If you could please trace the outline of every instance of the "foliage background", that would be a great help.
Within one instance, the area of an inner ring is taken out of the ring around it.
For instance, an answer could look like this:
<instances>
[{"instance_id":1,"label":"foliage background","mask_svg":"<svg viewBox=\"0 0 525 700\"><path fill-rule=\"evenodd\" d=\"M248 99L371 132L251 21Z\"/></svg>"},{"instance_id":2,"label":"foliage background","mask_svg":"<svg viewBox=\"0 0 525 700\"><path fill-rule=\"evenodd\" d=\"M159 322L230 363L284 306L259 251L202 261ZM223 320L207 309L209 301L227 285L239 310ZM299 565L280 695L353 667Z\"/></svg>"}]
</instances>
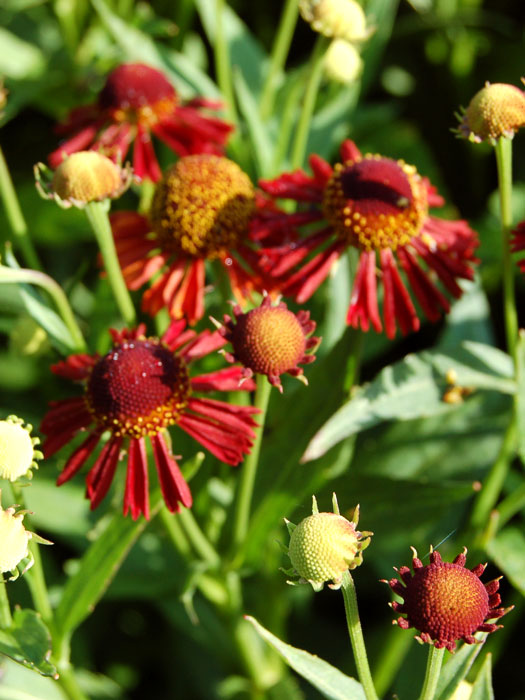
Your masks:
<instances>
[{"instance_id":1,"label":"foliage background","mask_svg":"<svg viewBox=\"0 0 525 700\"><path fill-rule=\"evenodd\" d=\"M273 395L255 500L255 515L247 555L245 608L271 630L354 676L340 597L328 590L314 596L306 587L289 590L277 568L285 563L274 539L286 540L282 516L296 522L309 513L311 493L316 493L322 509L329 509L331 491L336 490L342 509L361 503L362 525L376 534L356 577L362 619L373 662L389 648L403 650L410 635L390 626L389 594L377 581L410 559L409 544L422 552L450 535L440 551L454 557L464 543L458 537L472 500L474 482L482 480L498 452L509 415L510 397L497 390L479 390L464 404L441 413L395 422L393 412L312 462L297 463L311 437L342 401L341 381L350 339L342 324L349 282L348 271L343 266L312 302L312 312L325 339L317 363L308 370L309 390L287 381L283 397ZM479 280L444 322L393 343L371 333L365 339L361 383L372 380L382 368L426 348L454 353L465 338L504 348L500 287L501 258L497 214L495 162L491 148L456 140L449 130L457 123L453 115L487 81L517 84L523 71L525 6L518 0L368 0L367 14L381 18L377 33L364 49L365 70L361 90L323 86L310 148L333 160L342 137L351 136L362 150L402 158L430 177L448 201L447 214L465 216L481 235ZM83 322L92 350L105 351L108 327L118 319L95 265L95 243L84 219L75 209L65 212L37 198L31 167L56 146L53 125L68 109L95 96L109 70L120 61L156 59L170 62L178 89L191 95L192 87L210 97L214 75L212 45L206 21L214 6L207 0L134 2L5 0L0 9L0 69L10 93L0 140L45 270L64 287ZM130 553L105 596L74 637L73 662L85 670L92 697L212 699L243 696L238 665L209 605L197 594L192 601L200 624L193 624L181 599L193 567L170 548L161 525L154 520ZM66 457L46 460L26 494L40 533L56 543L43 552L47 576L57 600L65 574L73 573L76 560L101 529L106 513L119 504L121 485L97 512L89 513L81 478L58 489L53 484ZM18 341L23 304L15 287L0 286L0 413L15 413L37 426L51 397L64 397L67 388L49 373L49 364L59 356L53 347L27 357ZM508 700L523 699L521 630L525 589L523 510L509 525L508 551L490 550L490 579L499 572L494 563L517 572L502 584L504 602L517 607L505 620L505 627L485 645L494 654L496 696ZM257 89L281 9L277 0L256 4L239 0L230 4L243 23L229 47L249 88ZM220 545L228 536L227 508L233 494L236 472L208 457L192 482L196 515ZM61 697L47 682L9 663L0 686L0 698L22 683L41 699ZM307 62L316 36L299 20L288 63L289 76ZM515 138L515 221L525 218L525 140ZM254 178L259 175L249 122L244 121L244 165ZM422 676L427 650L412 642L404 663ZM406 675L393 682L399 697L413 697L418 682ZM319 693L303 683L290 685L287 698L317 698ZM9 587L13 602L31 605L23 579ZM274 144L279 132L278 111L265 125L265 139ZM523 482L523 471L517 463L505 486L508 493ZM518 310L523 327L525 286L518 280ZM117 206L130 209L136 200L130 192ZM212 297L211 314L220 315L220 299ZM445 387L442 374L432 370L437 387ZM0 237L9 229L0 211ZM192 451L182 440L178 450Z\"/></svg>"}]
</instances>

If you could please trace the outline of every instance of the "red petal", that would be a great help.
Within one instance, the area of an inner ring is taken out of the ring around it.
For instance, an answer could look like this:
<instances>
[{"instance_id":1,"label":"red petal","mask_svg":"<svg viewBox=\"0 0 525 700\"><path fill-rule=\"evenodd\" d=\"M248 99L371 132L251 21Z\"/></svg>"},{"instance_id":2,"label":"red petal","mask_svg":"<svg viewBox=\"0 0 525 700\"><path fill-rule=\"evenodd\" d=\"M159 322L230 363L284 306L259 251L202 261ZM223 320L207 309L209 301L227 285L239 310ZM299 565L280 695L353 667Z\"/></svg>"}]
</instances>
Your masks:
<instances>
[{"instance_id":1,"label":"red petal","mask_svg":"<svg viewBox=\"0 0 525 700\"><path fill-rule=\"evenodd\" d=\"M94 450L100 439L101 433L97 431L93 431L87 438L73 453L69 458L63 470L57 480L57 486L61 485L73 477L80 469Z\"/></svg>"},{"instance_id":2,"label":"red petal","mask_svg":"<svg viewBox=\"0 0 525 700\"><path fill-rule=\"evenodd\" d=\"M386 334L390 339L395 336L397 319L403 334L418 330L420 325L414 305L397 269L392 251L388 249L382 249L380 255L383 278L383 287L384 291L383 300L385 327Z\"/></svg>"},{"instance_id":3,"label":"red petal","mask_svg":"<svg viewBox=\"0 0 525 700\"><path fill-rule=\"evenodd\" d=\"M242 367L229 367L218 371L191 378L191 383L192 389L199 392L220 391L231 391L244 390L251 391L255 389L255 383L251 380L245 380L239 387L239 383L243 376L243 371Z\"/></svg>"},{"instance_id":4,"label":"red petal","mask_svg":"<svg viewBox=\"0 0 525 700\"><path fill-rule=\"evenodd\" d=\"M86 480L86 493L91 502L91 510L94 510L104 498L108 491L114 476L118 461L123 437L112 436L102 450L95 463L88 474Z\"/></svg>"},{"instance_id":5,"label":"red petal","mask_svg":"<svg viewBox=\"0 0 525 700\"><path fill-rule=\"evenodd\" d=\"M84 354L70 355L65 361L61 361L51 366L51 371L58 376L72 380L84 380L89 376L90 370L95 364L99 358L98 354L92 355Z\"/></svg>"},{"instance_id":6,"label":"red petal","mask_svg":"<svg viewBox=\"0 0 525 700\"><path fill-rule=\"evenodd\" d=\"M179 503L190 509L192 503L192 499L191 492L174 458L170 453L161 434L149 437L154 450L154 455L163 497L167 507L171 512L180 511Z\"/></svg>"},{"instance_id":7,"label":"red petal","mask_svg":"<svg viewBox=\"0 0 525 700\"><path fill-rule=\"evenodd\" d=\"M377 300L376 265L376 256L375 251L362 251L360 260L349 307L347 315L347 323L357 328L360 324L363 330L368 331L370 321L375 329L378 333L383 329L379 315Z\"/></svg>"},{"instance_id":8,"label":"red petal","mask_svg":"<svg viewBox=\"0 0 525 700\"><path fill-rule=\"evenodd\" d=\"M147 455L145 447L144 438L136 439L130 439L127 469L126 484L123 509L123 514L126 515L130 510L132 519L136 520L142 512L147 520L149 518L148 475Z\"/></svg>"},{"instance_id":9,"label":"red petal","mask_svg":"<svg viewBox=\"0 0 525 700\"><path fill-rule=\"evenodd\" d=\"M210 420L196 416L192 416L185 414L179 420L179 426L220 460L229 464L234 465L238 464L249 451L252 445L252 440L239 431L231 429L225 426L219 426Z\"/></svg>"},{"instance_id":10,"label":"red petal","mask_svg":"<svg viewBox=\"0 0 525 700\"><path fill-rule=\"evenodd\" d=\"M142 179L147 178L154 182L159 181L162 175L154 150L150 134L139 121L137 135L135 140L133 156L133 170L135 175Z\"/></svg>"}]
</instances>

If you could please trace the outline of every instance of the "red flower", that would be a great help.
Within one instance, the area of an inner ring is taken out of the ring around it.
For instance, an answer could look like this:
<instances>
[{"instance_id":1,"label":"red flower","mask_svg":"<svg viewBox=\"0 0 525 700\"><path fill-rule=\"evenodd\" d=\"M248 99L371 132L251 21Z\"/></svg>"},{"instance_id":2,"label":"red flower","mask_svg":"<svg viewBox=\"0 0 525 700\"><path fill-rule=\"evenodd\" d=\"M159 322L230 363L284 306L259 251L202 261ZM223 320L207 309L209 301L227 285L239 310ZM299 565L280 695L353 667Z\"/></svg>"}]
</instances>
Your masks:
<instances>
[{"instance_id":1,"label":"red flower","mask_svg":"<svg viewBox=\"0 0 525 700\"><path fill-rule=\"evenodd\" d=\"M177 425L194 438L217 458L231 465L237 465L250 450L254 438L252 414L259 412L252 407L230 405L221 401L193 396L193 392L226 391L237 390L242 371L241 367L231 367L195 377L189 376L189 363L223 346L225 342L218 333L185 331L185 321L178 321L171 324L161 340L144 336L144 324L133 330L111 331L114 347L105 355L74 355L52 367L52 371L60 376L85 383L84 396L52 402L52 407L43 420L40 429L47 437L42 447L45 457L51 456L81 431L93 426L88 436L69 458L58 480L58 486L71 479L84 464L106 431L112 433L86 477L87 495L94 510L109 490L124 443L128 446L127 475L124 499L124 515L130 511L134 520L142 513L149 518L148 491L148 469L145 440L147 435L152 446L159 481L166 505L172 512L180 510L179 503L189 508L192 503L191 493L162 434L169 425ZM245 389L254 389L253 382L249 382Z\"/></svg>"},{"instance_id":2,"label":"red flower","mask_svg":"<svg viewBox=\"0 0 525 700\"><path fill-rule=\"evenodd\" d=\"M525 251L525 221L519 223L512 233L511 236L511 249L513 253ZM520 267L521 271L525 273L525 258L521 258L523 259L517 261L518 266Z\"/></svg>"},{"instance_id":3,"label":"red flower","mask_svg":"<svg viewBox=\"0 0 525 700\"><path fill-rule=\"evenodd\" d=\"M499 578L485 584L479 580L487 565L480 564L472 570L465 568L467 548L450 563L442 561L440 554L436 551L430 550L430 564L424 566L418 557L416 551L413 547L413 574L407 566L402 566L398 571L402 581L395 578L385 582L389 584L392 590L403 599L403 603L394 602L390 605L395 611L406 615L393 622L404 629L415 628L420 632L416 639L453 652L457 641L462 640L469 644L478 642L473 635L477 632L493 632L502 626L487 621L498 619L513 608L499 608L501 601L499 593Z\"/></svg>"},{"instance_id":4,"label":"red flower","mask_svg":"<svg viewBox=\"0 0 525 700\"><path fill-rule=\"evenodd\" d=\"M267 287L253 271L258 263L257 255L247 244L250 237L250 223L256 207L256 195L250 179L235 163L227 158L204 154L184 157L168 170L157 185L148 217L127 211L116 212L110 217L117 251L126 283L130 289L138 289L160 271L160 275L143 296L142 309L153 316L162 308L167 308L172 318L179 318L184 314L192 325L204 315L205 260L217 260L223 265L236 298L241 301L255 288Z\"/></svg>"},{"instance_id":5,"label":"red flower","mask_svg":"<svg viewBox=\"0 0 525 700\"><path fill-rule=\"evenodd\" d=\"M221 153L232 127L219 119L202 113L202 109L215 110L220 108L220 103L200 98L181 104L174 88L160 71L144 64L122 64L110 73L96 103L73 109L66 121L56 129L60 134L71 135L48 157L51 167L56 168L66 155L83 150L98 150L112 158L124 160L130 145L134 141L133 168L136 176L157 181L161 174L151 140L152 133L180 156L196 153Z\"/></svg>"},{"instance_id":6,"label":"red flower","mask_svg":"<svg viewBox=\"0 0 525 700\"><path fill-rule=\"evenodd\" d=\"M335 262L350 245L359 251L359 261L346 322L367 332L371 324L378 333L383 327L377 301L378 275L383 281L383 319L386 335L391 338L395 336L397 323L404 334L419 329L420 323L412 300L398 268L399 263L424 314L432 321L438 320L442 311L449 311L449 301L436 283L437 279L451 296L459 297L462 291L457 282L458 278L473 279L474 251L478 244L477 237L465 221L440 220L428 214L428 208L442 206L443 200L427 180L419 175L413 166L376 155L362 155L352 141L345 141L341 147L342 163L332 167L316 154L309 157L313 177L300 170L258 184L264 191L276 197L287 198L308 205L305 209L289 214L277 214L260 221L260 229L266 233L282 230L288 235L289 230L321 221L321 226L301 240L288 240L279 246L264 249L263 260L269 272L279 279L283 294L294 295L299 303L306 301L324 280ZM375 268L379 257L380 272ZM310 260L302 264L311 253Z\"/></svg>"}]
</instances>

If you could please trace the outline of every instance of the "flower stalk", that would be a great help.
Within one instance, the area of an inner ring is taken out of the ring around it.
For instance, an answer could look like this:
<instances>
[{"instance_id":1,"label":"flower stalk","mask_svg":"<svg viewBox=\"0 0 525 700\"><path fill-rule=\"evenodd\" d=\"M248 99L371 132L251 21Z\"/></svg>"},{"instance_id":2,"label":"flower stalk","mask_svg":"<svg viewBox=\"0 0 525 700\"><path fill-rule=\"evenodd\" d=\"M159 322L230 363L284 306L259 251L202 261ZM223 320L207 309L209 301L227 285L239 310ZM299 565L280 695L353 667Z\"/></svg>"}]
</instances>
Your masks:
<instances>
[{"instance_id":1,"label":"flower stalk","mask_svg":"<svg viewBox=\"0 0 525 700\"><path fill-rule=\"evenodd\" d=\"M378 700L370 669L358 611L357 599L355 585L352 576L348 570L343 575L341 588L343 595L347 625L354 656L358 676L361 683L367 700Z\"/></svg>"},{"instance_id":2,"label":"flower stalk","mask_svg":"<svg viewBox=\"0 0 525 700\"><path fill-rule=\"evenodd\" d=\"M6 629L10 627L12 623L12 619L9 601L8 599L5 579L3 578L3 574L1 574L2 578L0 582L0 629Z\"/></svg>"},{"instance_id":3,"label":"flower stalk","mask_svg":"<svg viewBox=\"0 0 525 700\"><path fill-rule=\"evenodd\" d=\"M439 679L445 648L437 649L435 646L431 645L429 649L426 671L422 690L420 695L419 700L433 700L435 695Z\"/></svg>"},{"instance_id":4,"label":"flower stalk","mask_svg":"<svg viewBox=\"0 0 525 700\"><path fill-rule=\"evenodd\" d=\"M86 205L84 210L94 233L101 252L109 282L116 302L122 316L127 324L132 325L136 322L136 313L124 280L117 255L107 211L108 202L91 202Z\"/></svg>"},{"instance_id":5,"label":"flower stalk","mask_svg":"<svg viewBox=\"0 0 525 700\"><path fill-rule=\"evenodd\" d=\"M496 141L495 151L497 166L502 238L503 270L503 296L505 327L508 351L516 365L516 351L518 332L518 325L514 286L514 267L511 255L510 234L512 227L512 140L503 136Z\"/></svg>"},{"instance_id":6,"label":"flower stalk","mask_svg":"<svg viewBox=\"0 0 525 700\"><path fill-rule=\"evenodd\" d=\"M245 540L248 528L251 505L263 434L270 394L272 387L266 375L258 374L256 381L257 385L254 406L261 411L257 416L258 427L255 429L256 437L251 451L243 463L237 500L237 507L234 518L233 535L233 546L236 553Z\"/></svg>"}]
</instances>

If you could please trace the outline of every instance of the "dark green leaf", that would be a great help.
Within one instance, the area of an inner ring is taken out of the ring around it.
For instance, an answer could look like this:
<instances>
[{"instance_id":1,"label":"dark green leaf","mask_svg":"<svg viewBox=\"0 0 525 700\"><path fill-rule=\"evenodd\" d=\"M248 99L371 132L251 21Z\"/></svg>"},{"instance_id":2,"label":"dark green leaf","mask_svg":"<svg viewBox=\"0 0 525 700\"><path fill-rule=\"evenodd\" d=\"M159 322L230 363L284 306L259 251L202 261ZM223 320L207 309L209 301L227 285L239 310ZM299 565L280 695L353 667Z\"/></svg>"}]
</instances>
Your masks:
<instances>
[{"instance_id":1,"label":"dark green leaf","mask_svg":"<svg viewBox=\"0 0 525 700\"><path fill-rule=\"evenodd\" d=\"M450 655L447 661L442 667L436 692L436 700L449 700L452 696L460 682L465 678L473 663L482 648L482 644L468 645L464 644L454 655Z\"/></svg>"},{"instance_id":2,"label":"dark green leaf","mask_svg":"<svg viewBox=\"0 0 525 700\"><path fill-rule=\"evenodd\" d=\"M525 536L522 530L515 527L507 527L488 543L487 552L496 565L497 565L515 588L523 595L525 595Z\"/></svg>"},{"instance_id":3,"label":"dark green leaf","mask_svg":"<svg viewBox=\"0 0 525 700\"><path fill-rule=\"evenodd\" d=\"M49 660L51 653L51 637L49 631L38 613L33 610L17 608L14 613L12 626L7 630L0 631L0 652L8 656L19 663L38 672L42 675L55 677L57 673L55 666Z\"/></svg>"},{"instance_id":4,"label":"dark green leaf","mask_svg":"<svg viewBox=\"0 0 525 700\"><path fill-rule=\"evenodd\" d=\"M492 686L492 654L487 654L472 687L472 692L469 700L494 700L494 694Z\"/></svg>"}]
</instances>

